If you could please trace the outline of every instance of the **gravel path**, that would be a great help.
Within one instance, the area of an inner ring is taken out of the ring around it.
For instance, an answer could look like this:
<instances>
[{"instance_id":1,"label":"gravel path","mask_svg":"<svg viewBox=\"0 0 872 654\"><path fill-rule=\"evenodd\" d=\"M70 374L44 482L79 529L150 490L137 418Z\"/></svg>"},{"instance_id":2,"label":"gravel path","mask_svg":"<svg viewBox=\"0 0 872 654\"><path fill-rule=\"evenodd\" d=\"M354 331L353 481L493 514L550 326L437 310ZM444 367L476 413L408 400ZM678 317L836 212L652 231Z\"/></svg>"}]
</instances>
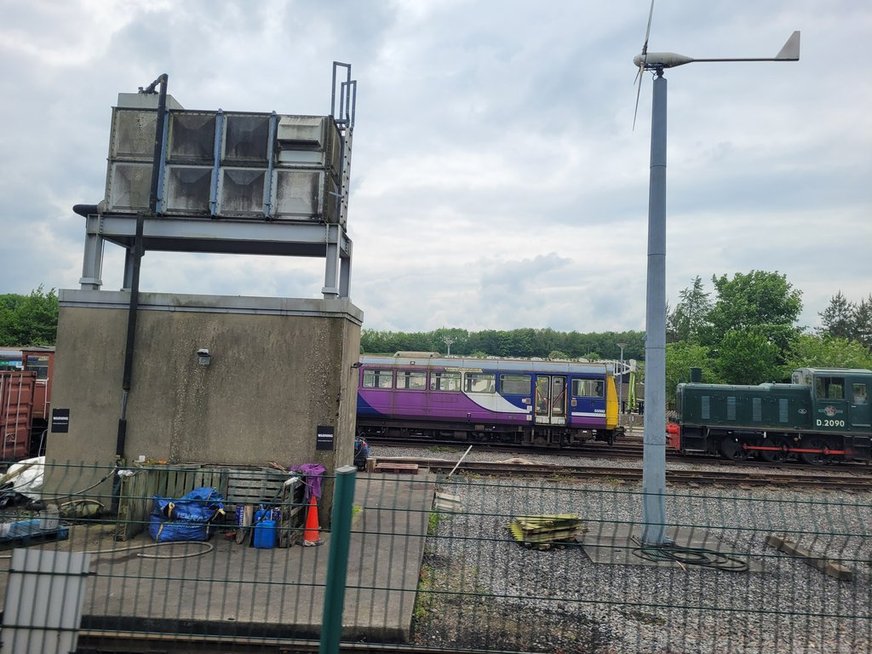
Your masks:
<instances>
[{"instance_id":1,"label":"gravel path","mask_svg":"<svg viewBox=\"0 0 872 654\"><path fill-rule=\"evenodd\" d=\"M432 515L415 614L414 637L417 644L507 651L611 654L627 652L686 653L707 652L872 652L872 493L757 490L704 491L680 488L667 497L667 522L717 540L717 549L751 561L753 572L729 572L700 566L595 564L577 544L545 551L526 548L513 541L506 527L512 517L528 514L576 513L590 535L619 526L638 526L642 503L638 485L615 485L522 479L508 481L456 476L441 488L462 498L463 512ZM764 544L769 533L784 534L819 555L839 560L854 572L852 581L839 581ZM400 454L396 448L384 448L395 456L420 454ZM611 464L627 465L626 459Z\"/></svg>"}]
</instances>

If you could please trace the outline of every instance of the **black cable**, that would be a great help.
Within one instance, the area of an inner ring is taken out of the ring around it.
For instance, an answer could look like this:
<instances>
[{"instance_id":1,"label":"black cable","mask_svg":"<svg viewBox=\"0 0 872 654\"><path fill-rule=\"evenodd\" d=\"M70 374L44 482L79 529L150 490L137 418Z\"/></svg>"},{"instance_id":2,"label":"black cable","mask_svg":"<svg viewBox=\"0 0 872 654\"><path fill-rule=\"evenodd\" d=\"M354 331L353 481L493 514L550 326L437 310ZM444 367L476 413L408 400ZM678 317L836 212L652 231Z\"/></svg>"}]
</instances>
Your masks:
<instances>
[{"instance_id":1,"label":"black cable","mask_svg":"<svg viewBox=\"0 0 872 654\"><path fill-rule=\"evenodd\" d=\"M692 565L732 572L747 572L749 567L747 562L711 549L679 546L674 544L663 544L659 545L640 545L633 550L634 555L640 558L655 562L676 562L683 565Z\"/></svg>"}]
</instances>

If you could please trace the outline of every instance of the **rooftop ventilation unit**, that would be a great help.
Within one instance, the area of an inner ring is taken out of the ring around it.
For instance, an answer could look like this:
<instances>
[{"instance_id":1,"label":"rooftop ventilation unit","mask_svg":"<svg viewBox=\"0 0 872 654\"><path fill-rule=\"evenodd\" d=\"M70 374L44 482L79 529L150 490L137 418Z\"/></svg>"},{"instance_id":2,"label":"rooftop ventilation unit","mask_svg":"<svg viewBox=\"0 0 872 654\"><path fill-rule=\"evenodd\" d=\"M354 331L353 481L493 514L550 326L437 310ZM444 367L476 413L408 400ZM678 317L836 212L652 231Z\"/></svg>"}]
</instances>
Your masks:
<instances>
[{"instance_id":1,"label":"rooftop ventilation unit","mask_svg":"<svg viewBox=\"0 0 872 654\"><path fill-rule=\"evenodd\" d=\"M186 110L168 95L166 127L162 144L159 171L157 213L166 217L201 216L287 221L299 221L346 224L347 182L343 185L343 170L350 160L350 131L344 129L343 121L331 115L321 116ZM153 164L157 108L146 94L121 94L113 113L104 209L106 213L133 214L147 212Z\"/></svg>"}]
</instances>

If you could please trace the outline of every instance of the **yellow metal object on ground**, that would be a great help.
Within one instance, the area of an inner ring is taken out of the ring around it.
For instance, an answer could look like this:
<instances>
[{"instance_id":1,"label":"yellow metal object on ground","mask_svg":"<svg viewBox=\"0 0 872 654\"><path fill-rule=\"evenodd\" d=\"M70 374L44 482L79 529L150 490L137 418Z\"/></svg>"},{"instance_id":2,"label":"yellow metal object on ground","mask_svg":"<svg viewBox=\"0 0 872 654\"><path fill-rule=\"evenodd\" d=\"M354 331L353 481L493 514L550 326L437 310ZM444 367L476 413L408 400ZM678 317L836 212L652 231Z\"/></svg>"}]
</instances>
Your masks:
<instances>
[{"instance_id":1,"label":"yellow metal object on ground","mask_svg":"<svg viewBox=\"0 0 872 654\"><path fill-rule=\"evenodd\" d=\"M577 514L552 514L554 515L522 516L512 519L508 527L515 540L522 544L548 550L553 545L558 545L576 541L578 537L586 531Z\"/></svg>"}]
</instances>

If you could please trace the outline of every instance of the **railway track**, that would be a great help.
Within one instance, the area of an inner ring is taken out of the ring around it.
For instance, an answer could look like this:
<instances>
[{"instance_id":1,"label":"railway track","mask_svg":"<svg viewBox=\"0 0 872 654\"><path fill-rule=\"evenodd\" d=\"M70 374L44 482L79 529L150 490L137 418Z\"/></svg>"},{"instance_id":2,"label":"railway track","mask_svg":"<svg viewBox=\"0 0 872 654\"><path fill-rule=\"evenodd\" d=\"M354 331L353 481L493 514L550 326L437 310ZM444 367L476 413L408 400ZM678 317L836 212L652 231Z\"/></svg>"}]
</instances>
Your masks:
<instances>
[{"instance_id":1,"label":"railway track","mask_svg":"<svg viewBox=\"0 0 872 654\"><path fill-rule=\"evenodd\" d=\"M729 470L666 470L667 483L701 486L705 485L782 487L872 491L872 475L868 472L829 472L825 474L803 474L768 470L761 472L733 468ZM464 462L458 467L458 471L487 476L532 476L599 481L637 482L642 480L642 468L585 466L516 462ZM378 457L370 460L370 468L376 472L407 472L415 466L439 473L450 471L456 464L456 460L420 457Z\"/></svg>"},{"instance_id":2,"label":"railway track","mask_svg":"<svg viewBox=\"0 0 872 654\"><path fill-rule=\"evenodd\" d=\"M433 451L456 451L461 452L471 444L492 452L504 452L519 456L532 454L572 456L593 456L618 459L642 459L644 447L641 437L636 437L610 446L606 443L591 442L579 447L571 448L562 448L527 446L521 448L517 445L493 443L459 443L455 441L435 441L431 439L369 439L370 445L388 448L424 448ZM738 460L729 460L705 454L683 454L667 449L666 454L667 459L691 463L731 467L743 467L769 469L800 465L809 469L806 464L796 461L787 461L780 463L770 463L752 459ZM824 470L853 468L870 470L869 463L840 461L827 464Z\"/></svg>"}]
</instances>

